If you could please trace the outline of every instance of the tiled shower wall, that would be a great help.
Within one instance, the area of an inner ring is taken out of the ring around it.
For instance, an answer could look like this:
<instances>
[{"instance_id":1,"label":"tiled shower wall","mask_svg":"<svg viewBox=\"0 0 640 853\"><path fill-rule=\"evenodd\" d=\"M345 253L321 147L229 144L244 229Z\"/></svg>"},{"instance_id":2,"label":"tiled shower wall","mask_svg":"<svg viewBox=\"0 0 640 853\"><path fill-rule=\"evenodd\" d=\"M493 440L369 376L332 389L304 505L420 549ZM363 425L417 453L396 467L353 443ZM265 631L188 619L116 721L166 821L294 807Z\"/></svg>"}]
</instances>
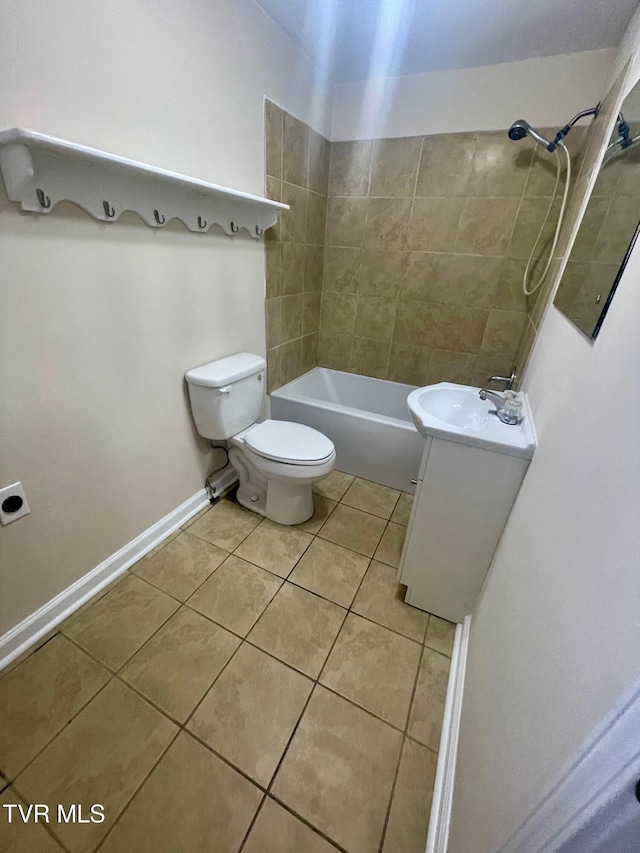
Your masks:
<instances>
[{"instance_id":1,"label":"tiled shower wall","mask_svg":"<svg viewBox=\"0 0 640 853\"><path fill-rule=\"evenodd\" d=\"M266 193L269 198L287 203L292 209L281 214L277 225L266 232L266 302L268 391L273 390L317 365L317 346L320 316L325 224L330 151L329 141L267 99L265 106L266 152Z\"/></svg>"},{"instance_id":2,"label":"tiled shower wall","mask_svg":"<svg viewBox=\"0 0 640 853\"><path fill-rule=\"evenodd\" d=\"M510 372L527 323L527 302L520 288L525 264L549 205L555 182L555 161L528 139L516 144L503 131L332 143L318 364L417 385L448 381L482 385L489 374Z\"/></svg>"}]
</instances>

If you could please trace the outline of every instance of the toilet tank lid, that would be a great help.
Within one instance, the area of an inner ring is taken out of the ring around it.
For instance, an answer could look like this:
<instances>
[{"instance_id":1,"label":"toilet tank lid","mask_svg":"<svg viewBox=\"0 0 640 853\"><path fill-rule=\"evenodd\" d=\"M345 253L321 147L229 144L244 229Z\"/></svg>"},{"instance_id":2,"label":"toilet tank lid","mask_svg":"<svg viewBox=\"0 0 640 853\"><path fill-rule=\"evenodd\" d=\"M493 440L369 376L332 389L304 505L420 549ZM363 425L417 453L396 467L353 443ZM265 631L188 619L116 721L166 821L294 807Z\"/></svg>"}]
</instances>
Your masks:
<instances>
[{"instance_id":1,"label":"toilet tank lid","mask_svg":"<svg viewBox=\"0 0 640 853\"><path fill-rule=\"evenodd\" d=\"M185 374L188 383L207 387L221 387L241 379L245 378L266 368L266 360L260 356L250 353L239 353L211 362L190 370Z\"/></svg>"}]
</instances>

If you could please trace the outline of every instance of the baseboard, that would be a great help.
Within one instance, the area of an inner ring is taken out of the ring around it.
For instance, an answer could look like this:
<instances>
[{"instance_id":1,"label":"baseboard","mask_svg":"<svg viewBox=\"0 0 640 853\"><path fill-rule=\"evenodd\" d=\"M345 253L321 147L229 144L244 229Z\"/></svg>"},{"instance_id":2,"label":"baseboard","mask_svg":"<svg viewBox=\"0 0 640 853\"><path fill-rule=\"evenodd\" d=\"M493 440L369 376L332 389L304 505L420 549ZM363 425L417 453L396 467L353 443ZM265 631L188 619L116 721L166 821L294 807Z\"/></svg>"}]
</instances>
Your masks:
<instances>
[{"instance_id":1,"label":"baseboard","mask_svg":"<svg viewBox=\"0 0 640 853\"><path fill-rule=\"evenodd\" d=\"M448 844L449 828L451 813L464 684L471 618L468 614L463 624L456 627L446 699L443 724L440 742L426 849L426 853L446 853Z\"/></svg>"},{"instance_id":2,"label":"baseboard","mask_svg":"<svg viewBox=\"0 0 640 853\"><path fill-rule=\"evenodd\" d=\"M156 546L165 538L180 527L208 503L206 491L202 489L122 548L60 593L1 637L0 642L0 671L62 621Z\"/></svg>"}]
</instances>

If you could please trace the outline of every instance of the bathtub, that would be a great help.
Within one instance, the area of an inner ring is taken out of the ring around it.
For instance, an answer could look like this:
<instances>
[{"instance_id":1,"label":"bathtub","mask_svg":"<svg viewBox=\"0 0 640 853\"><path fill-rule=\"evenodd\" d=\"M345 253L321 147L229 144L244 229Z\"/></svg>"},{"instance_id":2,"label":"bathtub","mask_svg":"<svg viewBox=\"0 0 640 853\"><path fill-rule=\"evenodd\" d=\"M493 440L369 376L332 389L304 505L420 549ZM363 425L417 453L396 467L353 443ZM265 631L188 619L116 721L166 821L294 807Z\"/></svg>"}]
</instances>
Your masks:
<instances>
[{"instance_id":1,"label":"bathtub","mask_svg":"<svg viewBox=\"0 0 640 853\"><path fill-rule=\"evenodd\" d=\"M318 367L270 393L271 415L274 419L295 421L318 429L332 440L336 449L336 469L413 494L415 488L410 481L417 478L424 445L424 441L411 422L406 401L414 386Z\"/></svg>"}]
</instances>

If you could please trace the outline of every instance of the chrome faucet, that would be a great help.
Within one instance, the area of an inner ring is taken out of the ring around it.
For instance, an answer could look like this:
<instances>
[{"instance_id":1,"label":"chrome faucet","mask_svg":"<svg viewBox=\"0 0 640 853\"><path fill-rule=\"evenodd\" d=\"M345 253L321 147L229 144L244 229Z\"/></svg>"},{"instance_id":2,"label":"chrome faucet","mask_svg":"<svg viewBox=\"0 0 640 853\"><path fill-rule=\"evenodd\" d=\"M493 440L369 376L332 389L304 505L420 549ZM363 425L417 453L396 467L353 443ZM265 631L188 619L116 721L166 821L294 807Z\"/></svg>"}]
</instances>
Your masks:
<instances>
[{"instance_id":1,"label":"chrome faucet","mask_svg":"<svg viewBox=\"0 0 640 853\"><path fill-rule=\"evenodd\" d=\"M499 376L494 376L488 377L488 382L494 382L502 384L505 386L505 390L512 390L517 378L516 369L518 368L514 365L512 369L511 377Z\"/></svg>"},{"instance_id":2,"label":"chrome faucet","mask_svg":"<svg viewBox=\"0 0 640 853\"><path fill-rule=\"evenodd\" d=\"M520 419L517 415L507 411L507 405L511 402L509 398L500 393L484 389L479 390L479 399L486 400L490 400L496 407L495 413L502 422L508 425L514 425L518 424Z\"/></svg>"}]
</instances>

